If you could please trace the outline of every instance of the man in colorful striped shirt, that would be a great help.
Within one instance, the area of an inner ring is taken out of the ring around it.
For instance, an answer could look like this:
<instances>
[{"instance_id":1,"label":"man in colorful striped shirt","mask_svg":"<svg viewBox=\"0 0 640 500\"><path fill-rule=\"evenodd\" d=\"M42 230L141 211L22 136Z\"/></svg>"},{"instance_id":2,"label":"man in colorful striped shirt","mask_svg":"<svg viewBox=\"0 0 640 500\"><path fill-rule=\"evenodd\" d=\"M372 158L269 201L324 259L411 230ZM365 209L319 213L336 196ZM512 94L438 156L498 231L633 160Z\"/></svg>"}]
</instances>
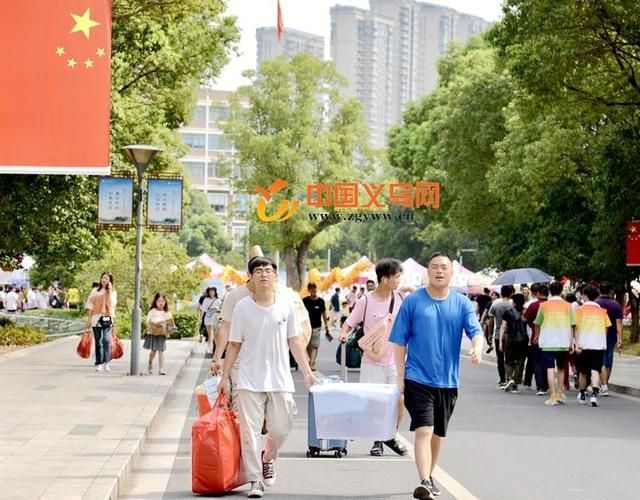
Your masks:
<instances>
[{"instance_id":1,"label":"man in colorful striped shirt","mask_svg":"<svg viewBox=\"0 0 640 500\"><path fill-rule=\"evenodd\" d=\"M586 286L582 293L589 300L576 309L576 323L574 348L578 355L577 360L577 366L579 374L579 384L580 392L577 400L582 404L586 404L587 375L591 374L592 393L590 397L591 407L598 407L598 396L600 385L600 379L599 374L602 368L604 355L607 345L607 329L611 324L607 311L594 301L599 297L599 290L592 286Z\"/></svg>"},{"instance_id":2,"label":"man in colorful striped shirt","mask_svg":"<svg viewBox=\"0 0 640 500\"><path fill-rule=\"evenodd\" d=\"M575 324L574 313L569 303L563 300L561 296L563 285L557 281L552 281L549 286L550 297L548 301L541 303L534 323L539 326L536 333L539 346L541 350L541 364L546 368L550 394L549 399L545 401L545 405L552 406L566 403L566 398L562 388L568 353L572 344L573 328Z\"/></svg>"}]
</instances>

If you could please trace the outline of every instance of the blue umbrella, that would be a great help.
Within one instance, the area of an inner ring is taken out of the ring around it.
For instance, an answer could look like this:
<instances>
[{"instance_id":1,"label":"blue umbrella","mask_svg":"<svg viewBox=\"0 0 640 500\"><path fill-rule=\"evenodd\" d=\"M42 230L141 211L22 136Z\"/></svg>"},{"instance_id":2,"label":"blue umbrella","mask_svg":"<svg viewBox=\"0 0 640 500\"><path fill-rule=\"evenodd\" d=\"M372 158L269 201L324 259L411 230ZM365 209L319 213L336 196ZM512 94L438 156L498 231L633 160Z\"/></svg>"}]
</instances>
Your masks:
<instances>
[{"instance_id":1,"label":"blue umbrella","mask_svg":"<svg viewBox=\"0 0 640 500\"><path fill-rule=\"evenodd\" d=\"M492 285L501 285L536 282L548 282L552 280L551 276L540 270L535 268L519 268L506 271L493 282Z\"/></svg>"}]
</instances>

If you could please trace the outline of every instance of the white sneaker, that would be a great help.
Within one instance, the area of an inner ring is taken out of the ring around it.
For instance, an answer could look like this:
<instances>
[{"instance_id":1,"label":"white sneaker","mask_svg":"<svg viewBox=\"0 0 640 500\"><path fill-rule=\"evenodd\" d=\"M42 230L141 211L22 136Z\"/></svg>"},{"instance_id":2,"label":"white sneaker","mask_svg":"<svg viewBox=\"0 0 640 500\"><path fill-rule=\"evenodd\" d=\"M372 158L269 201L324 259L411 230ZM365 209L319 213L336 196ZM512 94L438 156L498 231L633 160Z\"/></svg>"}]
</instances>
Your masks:
<instances>
[{"instance_id":1,"label":"white sneaker","mask_svg":"<svg viewBox=\"0 0 640 500\"><path fill-rule=\"evenodd\" d=\"M603 384L601 387L600 395L603 396L609 396L608 386L607 384Z\"/></svg>"},{"instance_id":2,"label":"white sneaker","mask_svg":"<svg viewBox=\"0 0 640 500\"><path fill-rule=\"evenodd\" d=\"M263 476L265 486L274 486L276 479L276 475L274 461L272 460L268 462L262 462ZM263 457L264 454L264 450L260 456Z\"/></svg>"},{"instance_id":3,"label":"white sneaker","mask_svg":"<svg viewBox=\"0 0 640 500\"><path fill-rule=\"evenodd\" d=\"M259 498L263 497L264 493L264 486L262 482L260 481L255 481L250 483L250 489L246 495L250 498Z\"/></svg>"},{"instance_id":4,"label":"white sneaker","mask_svg":"<svg viewBox=\"0 0 640 500\"><path fill-rule=\"evenodd\" d=\"M592 394L590 398L590 403L592 407L598 407L598 400L596 395L594 394Z\"/></svg>"},{"instance_id":5,"label":"white sneaker","mask_svg":"<svg viewBox=\"0 0 640 500\"><path fill-rule=\"evenodd\" d=\"M106 372L110 372L111 371L109 365L109 363L105 363L104 365L104 369Z\"/></svg>"},{"instance_id":6,"label":"white sneaker","mask_svg":"<svg viewBox=\"0 0 640 500\"><path fill-rule=\"evenodd\" d=\"M103 365L96 365L95 370L97 372L102 372L103 370Z\"/></svg>"}]
</instances>

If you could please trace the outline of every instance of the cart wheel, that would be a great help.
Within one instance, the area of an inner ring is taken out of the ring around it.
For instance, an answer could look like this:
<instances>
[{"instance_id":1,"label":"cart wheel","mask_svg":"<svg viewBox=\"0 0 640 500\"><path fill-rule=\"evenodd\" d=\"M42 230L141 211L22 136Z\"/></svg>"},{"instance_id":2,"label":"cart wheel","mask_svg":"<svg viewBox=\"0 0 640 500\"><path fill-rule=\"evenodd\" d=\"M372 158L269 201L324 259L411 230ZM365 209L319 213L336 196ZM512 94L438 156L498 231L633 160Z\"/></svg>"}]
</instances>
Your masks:
<instances>
[{"instance_id":1,"label":"cart wheel","mask_svg":"<svg viewBox=\"0 0 640 500\"><path fill-rule=\"evenodd\" d=\"M336 451L334 454L335 459L336 458L340 458L342 457L342 453L340 451Z\"/></svg>"},{"instance_id":2,"label":"cart wheel","mask_svg":"<svg viewBox=\"0 0 640 500\"><path fill-rule=\"evenodd\" d=\"M306 457L309 458L312 456L311 451L308 450L306 453Z\"/></svg>"},{"instance_id":3,"label":"cart wheel","mask_svg":"<svg viewBox=\"0 0 640 500\"><path fill-rule=\"evenodd\" d=\"M345 457L348 453L346 448L345 447L342 451L343 455L345 455Z\"/></svg>"},{"instance_id":4,"label":"cart wheel","mask_svg":"<svg viewBox=\"0 0 640 500\"><path fill-rule=\"evenodd\" d=\"M315 457L319 457L320 455L320 451L318 450L314 450L312 454Z\"/></svg>"}]
</instances>

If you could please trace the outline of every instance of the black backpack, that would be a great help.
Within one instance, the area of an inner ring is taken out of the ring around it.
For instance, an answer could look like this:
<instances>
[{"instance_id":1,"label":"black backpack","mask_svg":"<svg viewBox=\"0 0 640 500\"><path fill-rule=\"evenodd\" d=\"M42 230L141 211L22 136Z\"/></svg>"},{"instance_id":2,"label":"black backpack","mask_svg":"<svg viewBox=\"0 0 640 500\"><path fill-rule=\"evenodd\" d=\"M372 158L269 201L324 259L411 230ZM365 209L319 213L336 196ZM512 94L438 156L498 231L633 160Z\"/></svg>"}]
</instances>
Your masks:
<instances>
[{"instance_id":1,"label":"black backpack","mask_svg":"<svg viewBox=\"0 0 640 500\"><path fill-rule=\"evenodd\" d=\"M521 316L517 319L515 313L511 312L510 316L511 321L508 322L507 327L507 338L509 343L517 344L522 343L528 343L529 339L527 332L527 325Z\"/></svg>"}]
</instances>

